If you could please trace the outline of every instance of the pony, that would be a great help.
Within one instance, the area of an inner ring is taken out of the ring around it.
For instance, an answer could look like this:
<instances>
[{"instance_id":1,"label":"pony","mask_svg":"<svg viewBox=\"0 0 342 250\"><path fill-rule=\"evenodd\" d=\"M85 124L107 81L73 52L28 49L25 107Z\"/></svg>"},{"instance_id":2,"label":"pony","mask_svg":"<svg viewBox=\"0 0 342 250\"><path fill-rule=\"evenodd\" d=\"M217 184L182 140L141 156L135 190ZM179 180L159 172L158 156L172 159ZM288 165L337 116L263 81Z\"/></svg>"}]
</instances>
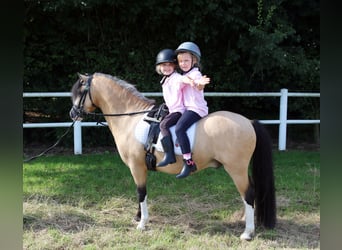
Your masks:
<instances>
[{"instance_id":1,"label":"pony","mask_svg":"<svg viewBox=\"0 0 342 250\"><path fill-rule=\"evenodd\" d=\"M193 158L197 165L197 172L209 167L218 167L223 166L225 170L231 177L242 199L244 206L245 228L240 238L244 240L251 240L255 234L255 224L263 226L268 229L274 229L276 222L276 202L271 139L265 127L257 120L250 120L239 114L227 111L216 111L208 115L197 122L194 145L192 150ZM118 152L122 160L128 167L135 182L139 205L134 219L138 222L137 229L144 230L149 217L147 202L147 165L145 160L146 152L143 144L134 137L134 130L145 114L153 109L156 100L147 98L137 90L135 86L117 77L102 73L95 73L91 75L78 74L78 78L71 91L73 105L69 113L72 120L81 120L84 114L91 114L97 107L101 110L115 141ZM177 162L166 167L156 167L157 171L172 174L178 174L182 168L182 155L176 155ZM155 151L156 160L160 161L163 156L163 152Z\"/></svg>"}]
</instances>

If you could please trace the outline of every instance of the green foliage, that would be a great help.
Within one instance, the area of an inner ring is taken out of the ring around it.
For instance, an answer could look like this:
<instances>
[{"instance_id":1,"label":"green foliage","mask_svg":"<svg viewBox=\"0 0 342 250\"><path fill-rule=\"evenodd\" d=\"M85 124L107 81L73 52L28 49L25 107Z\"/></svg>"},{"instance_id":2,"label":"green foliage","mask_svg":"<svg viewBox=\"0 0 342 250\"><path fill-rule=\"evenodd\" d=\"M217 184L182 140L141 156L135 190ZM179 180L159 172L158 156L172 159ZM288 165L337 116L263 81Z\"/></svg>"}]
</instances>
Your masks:
<instances>
[{"instance_id":1,"label":"green foliage","mask_svg":"<svg viewBox=\"0 0 342 250\"><path fill-rule=\"evenodd\" d=\"M320 60L319 1L300 0L295 2L258 0L254 1L243 0L238 2L229 0L221 1L167 1L162 3L156 0L142 1L100 0L48 0L44 1L28 0L23 2L25 9L24 32L24 63L23 92L68 92L76 80L77 72L84 73L102 72L117 76L136 85L141 92L153 92L161 90L159 83L160 78L154 70L155 56L163 48L176 48L181 42L189 40L196 42L202 50L202 72L211 77L212 81L205 91L277 91L281 88L287 88L291 91L319 91ZM256 117L265 115L277 116L278 108L263 101L247 98L236 103L235 99L224 98L208 100L211 111L226 109L245 114L252 114ZM46 98L27 101L25 97L24 102L24 114L29 111L39 112L43 116L53 117L53 121L67 121L71 103L64 100L45 105ZM317 112L308 114L305 102L299 102L296 108L304 116L315 116ZM107 136L99 134L105 141ZM29 118L24 115L24 122Z\"/></svg>"}]
</instances>

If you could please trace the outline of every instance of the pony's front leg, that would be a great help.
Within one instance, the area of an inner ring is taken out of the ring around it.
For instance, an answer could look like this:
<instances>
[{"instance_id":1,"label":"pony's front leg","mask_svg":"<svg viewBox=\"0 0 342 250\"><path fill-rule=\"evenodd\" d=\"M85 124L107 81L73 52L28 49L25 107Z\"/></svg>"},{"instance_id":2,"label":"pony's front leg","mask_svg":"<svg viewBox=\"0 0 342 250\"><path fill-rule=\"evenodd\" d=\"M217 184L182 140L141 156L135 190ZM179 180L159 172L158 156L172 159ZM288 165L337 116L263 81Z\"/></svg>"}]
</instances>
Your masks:
<instances>
[{"instance_id":1,"label":"pony's front leg","mask_svg":"<svg viewBox=\"0 0 342 250\"><path fill-rule=\"evenodd\" d=\"M252 239L254 236L255 231L254 212L254 208L243 199L245 211L245 229L243 233L241 234L240 239L247 240L252 240Z\"/></svg>"},{"instance_id":2,"label":"pony's front leg","mask_svg":"<svg viewBox=\"0 0 342 250\"><path fill-rule=\"evenodd\" d=\"M139 202L139 209L137 214L135 218L138 222L139 221L137 228L137 229L142 230L146 229L145 228L145 226L148 221L148 217L149 217L148 213L147 200L147 195L146 186L142 186L144 187L137 187L138 196Z\"/></svg>"}]
</instances>

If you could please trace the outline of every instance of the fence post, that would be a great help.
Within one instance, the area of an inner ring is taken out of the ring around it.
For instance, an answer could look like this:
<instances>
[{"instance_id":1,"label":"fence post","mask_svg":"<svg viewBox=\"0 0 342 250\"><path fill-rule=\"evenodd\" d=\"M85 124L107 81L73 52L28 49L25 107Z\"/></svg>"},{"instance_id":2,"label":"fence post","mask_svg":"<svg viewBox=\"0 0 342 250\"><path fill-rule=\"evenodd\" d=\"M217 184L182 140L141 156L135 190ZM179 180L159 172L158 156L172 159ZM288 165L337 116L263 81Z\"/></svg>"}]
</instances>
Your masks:
<instances>
[{"instance_id":1,"label":"fence post","mask_svg":"<svg viewBox=\"0 0 342 250\"><path fill-rule=\"evenodd\" d=\"M76 121L74 125L74 153L75 155L80 154L82 154L82 128L81 121Z\"/></svg>"},{"instance_id":2,"label":"fence post","mask_svg":"<svg viewBox=\"0 0 342 250\"><path fill-rule=\"evenodd\" d=\"M288 89L281 89L280 103L279 122L280 120L279 129L279 142L278 148L280 151L285 150L286 150L286 143L287 123L287 111L288 93Z\"/></svg>"}]
</instances>

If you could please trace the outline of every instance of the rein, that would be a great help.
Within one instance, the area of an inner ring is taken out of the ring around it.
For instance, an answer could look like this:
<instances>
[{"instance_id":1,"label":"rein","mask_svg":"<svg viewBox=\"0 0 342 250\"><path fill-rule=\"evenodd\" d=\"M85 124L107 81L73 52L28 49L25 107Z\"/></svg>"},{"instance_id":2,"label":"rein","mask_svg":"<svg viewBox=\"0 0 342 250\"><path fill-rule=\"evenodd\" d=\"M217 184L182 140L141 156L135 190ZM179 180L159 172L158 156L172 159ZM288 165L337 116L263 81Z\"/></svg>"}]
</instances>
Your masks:
<instances>
[{"instance_id":1,"label":"rein","mask_svg":"<svg viewBox=\"0 0 342 250\"><path fill-rule=\"evenodd\" d=\"M155 109L148 110L138 111L126 113L109 114L105 114L96 112L87 112L83 111L83 113L87 115L100 116L129 116L139 114L151 112L158 111L158 108L153 108Z\"/></svg>"}]
</instances>

